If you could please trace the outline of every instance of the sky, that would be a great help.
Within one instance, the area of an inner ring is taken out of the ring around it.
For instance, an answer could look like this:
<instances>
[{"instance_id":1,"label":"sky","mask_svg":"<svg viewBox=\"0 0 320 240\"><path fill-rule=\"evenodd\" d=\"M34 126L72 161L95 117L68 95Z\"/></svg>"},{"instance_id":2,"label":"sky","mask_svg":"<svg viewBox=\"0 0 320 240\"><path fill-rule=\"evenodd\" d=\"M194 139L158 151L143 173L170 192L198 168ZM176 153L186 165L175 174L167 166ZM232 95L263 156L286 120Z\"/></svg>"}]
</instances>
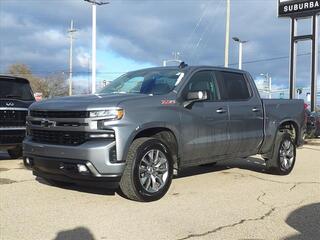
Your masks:
<instances>
[{"instance_id":1,"label":"sky","mask_svg":"<svg viewBox=\"0 0 320 240\"><path fill-rule=\"evenodd\" d=\"M172 52L180 52L180 58L190 65L207 65L224 66L224 52L226 12L226 0L110 0L110 4L97 7L97 80L99 85L104 80L111 80L125 72L137 69L161 65L164 59L172 59ZM76 30L74 45L74 84L86 88L90 81L91 35L91 5L82 0L0 0L0 73L5 73L9 65L15 63L23 63L28 65L35 74L42 75L53 73L68 73L69 49L69 40L67 31L73 18ZM290 19L284 18L278 19L277 14L277 0L231 0L231 29L230 38L235 37L250 41L244 45L244 62L243 69L249 71L256 80L260 88L263 81L260 73L269 73L272 77L273 89L288 88ZM297 87L306 87L310 85L310 53L311 43L305 42L298 45L298 64ZM238 58L238 44L230 40L230 67L237 68ZM311 30L309 20L300 20L298 30L298 34L309 34Z\"/></svg>"}]
</instances>

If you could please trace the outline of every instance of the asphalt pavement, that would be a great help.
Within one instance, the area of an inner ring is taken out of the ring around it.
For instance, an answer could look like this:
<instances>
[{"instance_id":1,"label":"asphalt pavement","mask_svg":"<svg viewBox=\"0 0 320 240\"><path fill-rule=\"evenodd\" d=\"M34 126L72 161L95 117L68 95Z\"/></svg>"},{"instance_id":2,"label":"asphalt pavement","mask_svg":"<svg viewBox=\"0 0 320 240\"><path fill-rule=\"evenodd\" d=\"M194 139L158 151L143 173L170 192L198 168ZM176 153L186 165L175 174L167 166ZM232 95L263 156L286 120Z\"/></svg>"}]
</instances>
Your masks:
<instances>
[{"instance_id":1,"label":"asphalt pavement","mask_svg":"<svg viewBox=\"0 0 320 240\"><path fill-rule=\"evenodd\" d=\"M74 186L66 188L62 188L51 186L42 179L35 179L31 172L23 167L22 160L9 160L6 154L0 152L0 239L7 240L95 240L124 239L128 240L143 239L249 239L315 240L320 238L320 140L314 140L297 151L297 161L293 172L287 176L277 176L269 174L265 171L264 163L258 156L230 161L221 162L214 166L192 168L184 171L179 177L175 178L167 195L161 200L150 203L140 203L128 200L124 198L116 192L107 190L85 188Z\"/></svg>"}]
</instances>

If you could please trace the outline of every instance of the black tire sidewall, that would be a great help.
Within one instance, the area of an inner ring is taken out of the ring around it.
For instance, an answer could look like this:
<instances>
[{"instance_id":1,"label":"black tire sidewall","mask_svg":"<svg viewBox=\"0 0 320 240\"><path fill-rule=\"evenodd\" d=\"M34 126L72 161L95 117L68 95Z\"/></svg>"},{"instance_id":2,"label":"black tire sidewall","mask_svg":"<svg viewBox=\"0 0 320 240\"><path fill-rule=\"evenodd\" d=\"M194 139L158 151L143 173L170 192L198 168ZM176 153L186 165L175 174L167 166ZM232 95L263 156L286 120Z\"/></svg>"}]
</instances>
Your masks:
<instances>
[{"instance_id":1,"label":"black tire sidewall","mask_svg":"<svg viewBox=\"0 0 320 240\"><path fill-rule=\"evenodd\" d=\"M17 159L21 158L23 153L22 152L22 147L20 146L18 146L12 149L7 150L8 153L11 159Z\"/></svg>"},{"instance_id":2,"label":"black tire sidewall","mask_svg":"<svg viewBox=\"0 0 320 240\"><path fill-rule=\"evenodd\" d=\"M278 170L279 174L284 175L286 175L290 173L293 169L295 164L296 158L296 147L292 139L289 134L285 134L283 135L278 148L277 157ZM286 142L286 140L290 141L293 146L294 150L294 157L292 165L289 169L283 169L280 161L280 150L282 145L285 140Z\"/></svg>"},{"instance_id":3,"label":"black tire sidewall","mask_svg":"<svg viewBox=\"0 0 320 240\"><path fill-rule=\"evenodd\" d=\"M165 144L160 141L156 139L150 139L142 144L137 150L136 157L134 160L134 163L132 171L133 171L133 181L136 193L145 201L154 201L159 199L163 197L167 192L170 186L172 181L173 171L173 161L170 153L168 149L165 145ZM157 192L155 193L150 193L146 191L143 187L140 182L139 175L139 166L142 159L145 154L152 149L156 149L159 150L165 154L166 158L167 158L169 167L168 178L164 187Z\"/></svg>"}]
</instances>

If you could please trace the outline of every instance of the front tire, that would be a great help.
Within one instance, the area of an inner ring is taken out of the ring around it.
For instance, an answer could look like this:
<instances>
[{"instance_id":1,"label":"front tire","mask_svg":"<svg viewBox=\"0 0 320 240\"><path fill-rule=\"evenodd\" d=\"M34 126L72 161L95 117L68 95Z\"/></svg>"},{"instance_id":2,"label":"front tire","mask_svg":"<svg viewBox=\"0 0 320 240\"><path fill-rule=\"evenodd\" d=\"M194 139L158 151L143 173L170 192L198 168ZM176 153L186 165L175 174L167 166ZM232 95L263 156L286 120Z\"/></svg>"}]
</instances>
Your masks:
<instances>
[{"instance_id":1,"label":"front tire","mask_svg":"<svg viewBox=\"0 0 320 240\"><path fill-rule=\"evenodd\" d=\"M279 132L277 135L272 159L267 160L266 165L267 163L267 168L272 172L279 175L288 175L293 169L295 164L296 156L296 146L289 133L283 132Z\"/></svg>"},{"instance_id":2,"label":"front tire","mask_svg":"<svg viewBox=\"0 0 320 240\"><path fill-rule=\"evenodd\" d=\"M134 140L130 147L126 161L126 166L120 182L120 188L125 196L132 200L146 202L155 201L163 197L167 192L171 184L173 173L173 162L171 154L165 144L160 141L160 140L152 138L139 138Z\"/></svg>"}]
</instances>

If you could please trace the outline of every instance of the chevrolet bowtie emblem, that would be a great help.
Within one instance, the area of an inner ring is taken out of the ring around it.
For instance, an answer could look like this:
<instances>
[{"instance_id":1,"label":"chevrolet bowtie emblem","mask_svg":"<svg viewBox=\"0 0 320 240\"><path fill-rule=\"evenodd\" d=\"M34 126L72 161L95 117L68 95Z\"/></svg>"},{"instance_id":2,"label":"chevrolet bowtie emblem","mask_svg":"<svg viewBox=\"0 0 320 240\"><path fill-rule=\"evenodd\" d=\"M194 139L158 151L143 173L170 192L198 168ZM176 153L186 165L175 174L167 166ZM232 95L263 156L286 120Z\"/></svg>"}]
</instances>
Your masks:
<instances>
[{"instance_id":1,"label":"chevrolet bowtie emblem","mask_svg":"<svg viewBox=\"0 0 320 240\"><path fill-rule=\"evenodd\" d=\"M46 119L42 119L41 122L41 127L47 127L45 128L55 127L56 126L56 122L55 121L51 121Z\"/></svg>"}]
</instances>

